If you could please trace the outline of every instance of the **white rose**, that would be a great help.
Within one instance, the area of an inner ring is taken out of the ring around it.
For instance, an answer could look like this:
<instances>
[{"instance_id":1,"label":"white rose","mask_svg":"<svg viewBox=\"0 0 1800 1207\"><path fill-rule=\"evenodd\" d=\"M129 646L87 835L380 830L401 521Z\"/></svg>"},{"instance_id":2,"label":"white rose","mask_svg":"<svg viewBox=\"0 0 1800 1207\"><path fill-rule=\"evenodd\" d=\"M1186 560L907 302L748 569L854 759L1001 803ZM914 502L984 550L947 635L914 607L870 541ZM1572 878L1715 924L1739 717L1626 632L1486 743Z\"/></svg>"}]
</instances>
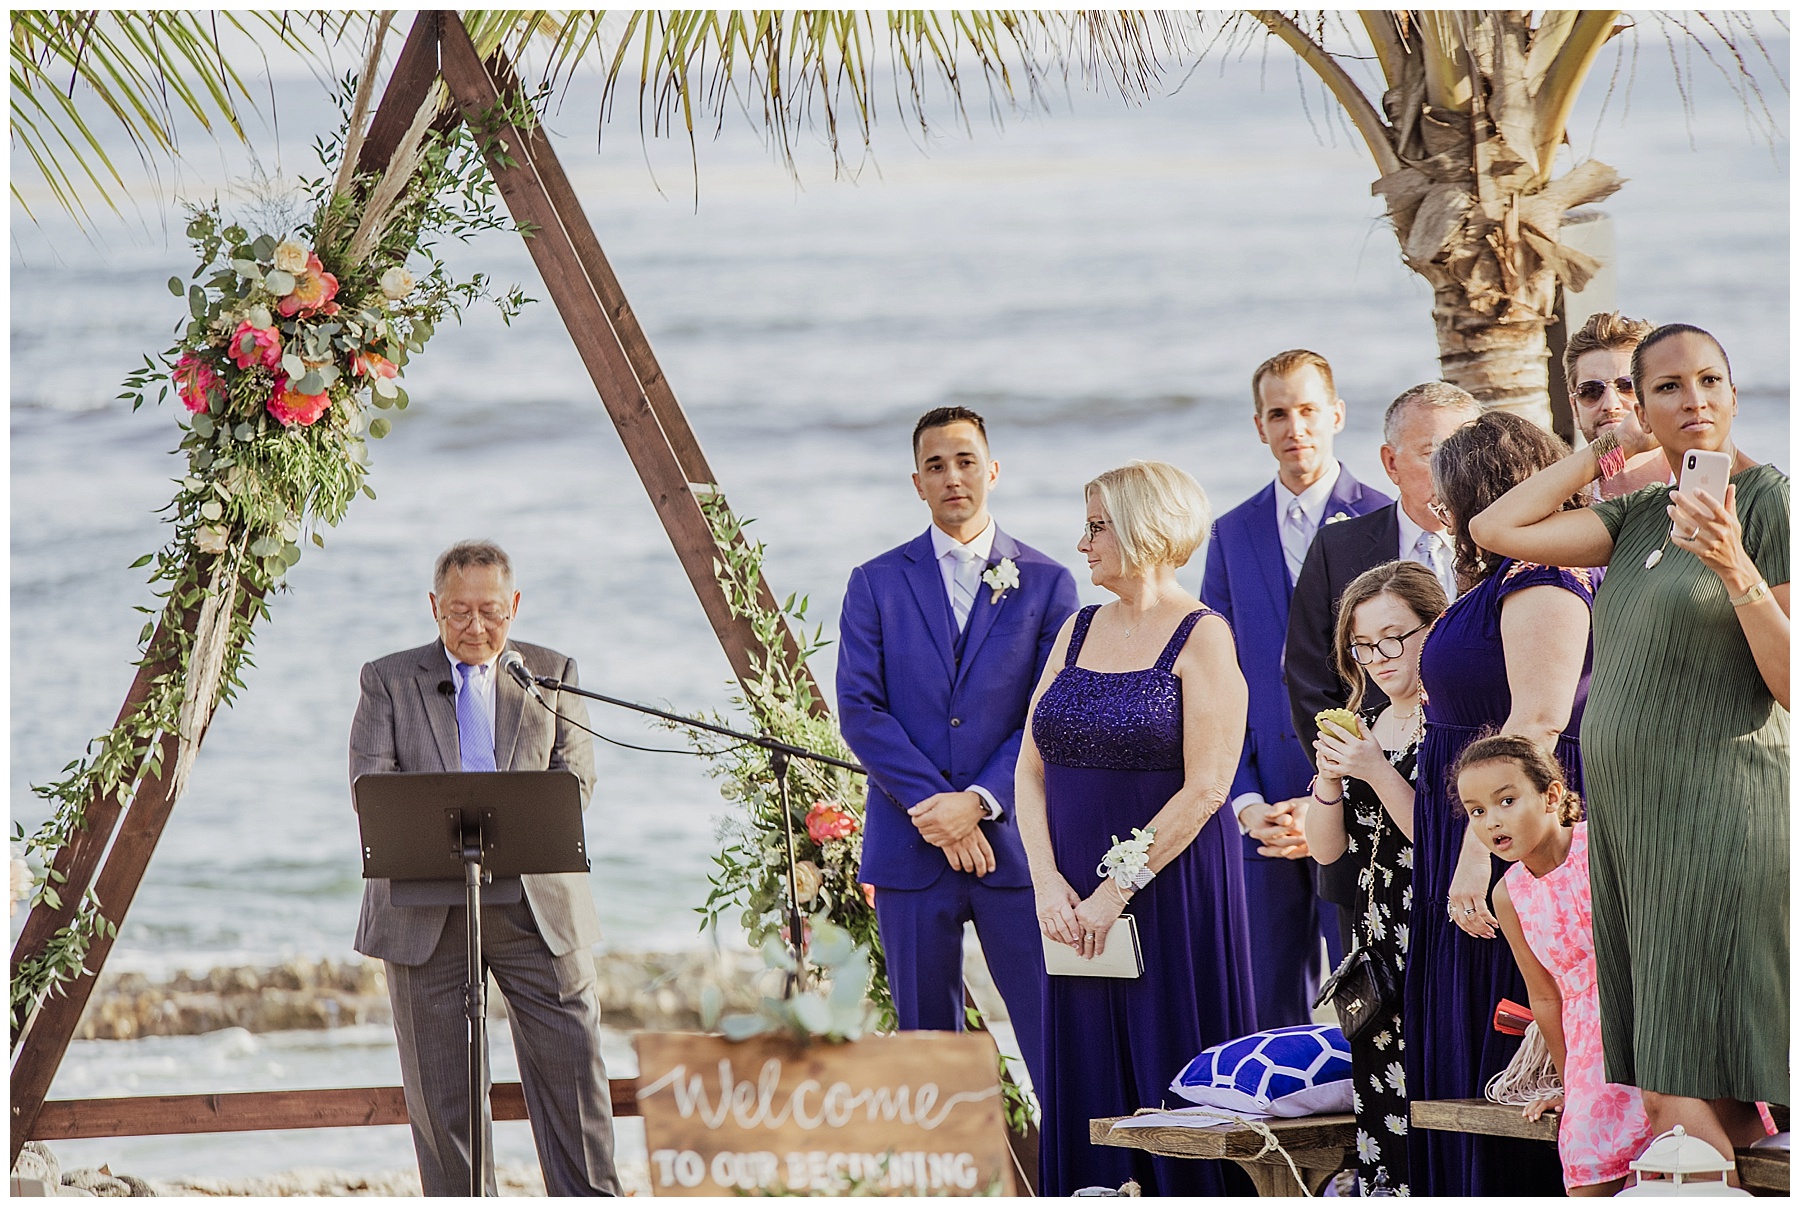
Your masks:
<instances>
[{"instance_id":1,"label":"white rose","mask_svg":"<svg viewBox=\"0 0 1800 1207\"><path fill-rule=\"evenodd\" d=\"M402 267L396 266L385 271L378 281L384 295L391 300L403 299L414 287L414 277Z\"/></svg>"},{"instance_id":2,"label":"white rose","mask_svg":"<svg viewBox=\"0 0 1800 1207\"><path fill-rule=\"evenodd\" d=\"M306 268L310 249L291 241L282 241L275 249L273 256L273 266L277 269L291 273L298 273Z\"/></svg>"},{"instance_id":3,"label":"white rose","mask_svg":"<svg viewBox=\"0 0 1800 1207\"><path fill-rule=\"evenodd\" d=\"M195 545L204 553L216 555L225 553L229 544L229 533L224 527L216 525L209 525L196 530Z\"/></svg>"}]
</instances>

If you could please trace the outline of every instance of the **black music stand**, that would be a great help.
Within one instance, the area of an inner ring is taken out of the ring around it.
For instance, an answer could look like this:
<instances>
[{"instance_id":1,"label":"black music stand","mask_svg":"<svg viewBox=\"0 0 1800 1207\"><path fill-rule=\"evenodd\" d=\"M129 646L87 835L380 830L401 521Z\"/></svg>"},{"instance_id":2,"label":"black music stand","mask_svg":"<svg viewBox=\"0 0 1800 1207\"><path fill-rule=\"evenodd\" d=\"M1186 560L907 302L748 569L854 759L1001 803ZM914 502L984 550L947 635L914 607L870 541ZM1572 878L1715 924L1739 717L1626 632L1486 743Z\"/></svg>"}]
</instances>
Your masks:
<instances>
[{"instance_id":1,"label":"black music stand","mask_svg":"<svg viewBox=\"0 0 1800 1207\"><path fill-rule=\"evenodd\" d=\"M352 785L362 843L363 877L405 882L434 882L451 891L460 882L467 919L467 969L465 1004L469 1025L470 1195L484 1195L485 1135L483 1126L486 1086L485 967L482 960L480 911L483 885L494 877L590 871L582 822L579 779L567 770L463 773L371 773L358 776Z\"/></svg>"}]
</instances>

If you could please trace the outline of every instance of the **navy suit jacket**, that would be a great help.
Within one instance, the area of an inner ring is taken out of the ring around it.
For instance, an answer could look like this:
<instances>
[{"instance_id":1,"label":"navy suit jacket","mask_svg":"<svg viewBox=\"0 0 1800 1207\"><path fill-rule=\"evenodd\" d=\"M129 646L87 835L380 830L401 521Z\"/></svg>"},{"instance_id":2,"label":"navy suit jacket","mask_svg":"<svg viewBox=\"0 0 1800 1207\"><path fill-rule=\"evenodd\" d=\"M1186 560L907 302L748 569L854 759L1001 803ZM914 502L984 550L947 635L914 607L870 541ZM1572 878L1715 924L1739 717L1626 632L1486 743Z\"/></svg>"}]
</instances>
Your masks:
<instances>
[{"instance_id":1,"label":"navy suit jacket","mask_svg":"<svg viewBox=\"0 0 1800 1207\"><path fill-rule=\"evenodd\" d=\"M1231 792L1232 799L1253 791L1272 803L1302 795L1313 774L1311 763L1294 732L1282 667L1293 585L1281 547L1274 481L1248 500L1217 519L1208 553L1201 600L1231 622L1240 665L1249 687L1248 732ZM1392 502L1389 497L1361 483L1344 467L1328 499L1320 529L1338 517L1360 516Z\"/></svg>"},{"instance_id":2,"label":"navy suit jacket","mask_svg":"<svg viewBox=\"0 0 1800 1207\"><path fill-rule=\"evenodd\" d=\"M1012 811L1014 774L1030 697L1062 623L1079 606L1074 580L1066 566L996 530L989 566L1011 557L1021 582L994 602L992 587L981 584L957 658L958 634L929 531L853 570L841 615L836 686L840 732L870 775L860 876L877 888L922 889L934 883L950 865L943 852L922 838L905 810L940 792L965 790L979 782L1006 811L999 821L981 823L997 863L982 882L1001 887L1029 886L1030 874Z\"/></svg>"}]
</instances>

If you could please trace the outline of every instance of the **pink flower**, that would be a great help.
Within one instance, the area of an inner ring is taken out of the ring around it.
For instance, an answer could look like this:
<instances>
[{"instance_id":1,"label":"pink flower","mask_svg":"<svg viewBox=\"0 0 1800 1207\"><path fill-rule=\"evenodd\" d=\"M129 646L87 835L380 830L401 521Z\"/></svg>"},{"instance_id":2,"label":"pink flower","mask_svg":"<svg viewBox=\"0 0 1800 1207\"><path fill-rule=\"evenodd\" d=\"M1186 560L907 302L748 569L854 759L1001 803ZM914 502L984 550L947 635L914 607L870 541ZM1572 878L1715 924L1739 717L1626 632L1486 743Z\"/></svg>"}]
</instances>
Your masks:
<instances>
[{"instance_id":1,"label":"pink flower","mask_svg":"<svg viewBox=\"0 0 1800 1207\"><path fill-rule=\"evenodd\" d=\"M222 379L207 360L191 352L185 352L178 361L172 377L185 408L191 413L201 413L209 410L209 390L222 385Z\"/></svg>"},{"instance_id":2,"label":"pink flower","mask_svg":"<svg viewBox=\"0 0 1800 1207\"><path fill-rule=\"evenodd\" d=\"M285 426L312 426L331 404L328 393L310 395L291 390L285 375L278 375L266 409Z\"/></svg>"},{"instance_id":3,"label":"pink flower","mask_svg":"<svg viewBox=\"0 0 1800 1207\"><path fill-rule=\"evenodd\" d=\"M329 315L337 313L338 307L332 300L338 291L338 281L334 275L325 271L316 253L308 253L305 268L295 275L296 284L293 290L279 302L278 309L282 315L288 317L299 315L303 317L318 313Z\"/></svg>"},{"instance_id":4,"label":"pink flower","mask_svg":"<svg viewBox=\"0 0 1800 1207\"><path fill-rule=\"evenodd\" d=\"M376 353L370 352L363 352L352 355L352 371L362 376L373 378L379 377L392 379L397 376L398 370L394 363Z\"/></svg>"},{"instance_id":5,"label":"pink flower","mask_svg":"<svg viewBox=\"0 0 1800 1207\"><path fill-rule=\"evenodd\" d=\"M829 841L847 838L858 830L858 820L849 813L821 801L812 806L805 818L805 825L808 833L816 843L823 844Z\"/></svg>"},{"instance_id":6,"label":"pink flower","mask_svg":"<svg viewBox=\"0 0 1800 1207\"><path fill-rule=\"evenodd\" d=\"M281 364L282 342L279 332L272 328L257 328L247 321L241 321L232 336L228 348L228 356L241 369L248 370L258 366L273 370Z\"/></svg>"}]
</instances>

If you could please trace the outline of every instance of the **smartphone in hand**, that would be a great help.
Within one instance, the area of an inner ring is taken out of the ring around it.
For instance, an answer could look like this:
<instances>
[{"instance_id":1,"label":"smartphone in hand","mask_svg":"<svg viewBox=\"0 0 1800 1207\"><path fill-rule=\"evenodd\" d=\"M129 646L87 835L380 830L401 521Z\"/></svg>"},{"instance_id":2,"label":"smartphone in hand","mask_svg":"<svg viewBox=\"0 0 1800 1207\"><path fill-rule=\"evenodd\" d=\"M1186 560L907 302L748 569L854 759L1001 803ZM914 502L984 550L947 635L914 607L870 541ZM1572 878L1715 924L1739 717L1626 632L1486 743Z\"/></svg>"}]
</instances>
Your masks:
<instances>
[{"instance_id":1,"label":"smartphone in hand","mask_svg":"<svg viewBox=\"0 0 1800 1207\"><path fill-rule=\"evenodd\" d=\"M1717 503L1722 505L1731 472L1732 458L1730 454L1720 451L1689 450L1682 455L1678 490L1686 496L1697 490L1703 490Z\"/></svg>"}]
</instances>

